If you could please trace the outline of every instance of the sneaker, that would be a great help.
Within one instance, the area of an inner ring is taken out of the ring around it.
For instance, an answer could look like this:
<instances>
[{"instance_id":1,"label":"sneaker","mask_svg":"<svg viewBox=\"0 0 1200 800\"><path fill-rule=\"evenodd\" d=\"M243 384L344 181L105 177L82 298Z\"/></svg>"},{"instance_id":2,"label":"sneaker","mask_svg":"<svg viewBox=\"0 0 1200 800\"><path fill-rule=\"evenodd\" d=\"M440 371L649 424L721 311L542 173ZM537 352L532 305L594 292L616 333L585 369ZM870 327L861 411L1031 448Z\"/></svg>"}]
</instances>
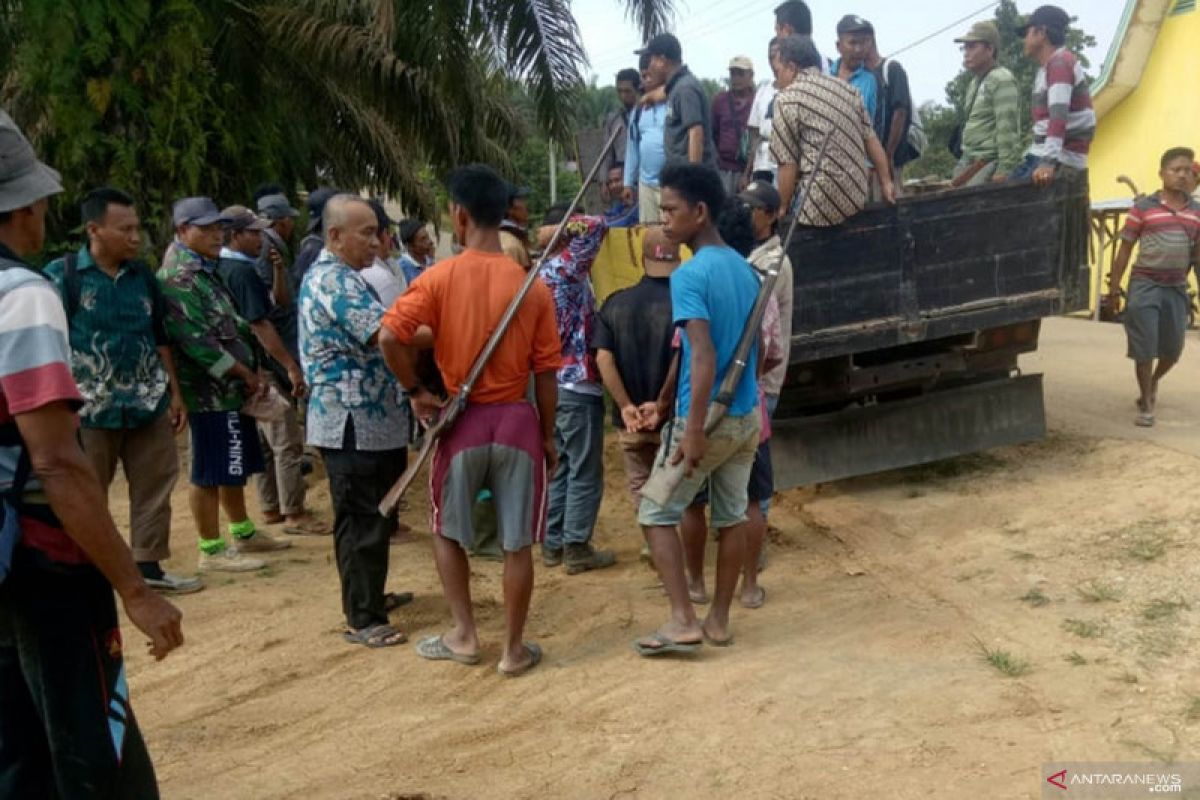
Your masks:
<instances>
[{"instance_id":1,"label":"sneaker","mask_svg":"<svg viewBox=\"0 0 1200 800\"><path fill-rule=\"evenodd\" d=\"M202 579L198 577L186 577L164 572L157 578L145 578L146 584L157 592L166 595L181 595L195 593L205 588Z\"/></svg>"},{"instance_id":2,"label":"sneaker","mask_svg":"<svg viewBox=\"0 0 1200 800\"><path fill-rule=\"evenodd\" d=\"M590 544L568 544L565 549L564 560L566 567L567 574L572 575L588 571L611 567L616 563L615 554L611 551L594 549Z\"/></svg>"},{"instance_id":3,"label":"sneaker","mask_svg":"<svg viewBox=\"0 0 1200 800\"><path fill-rule=\"evenodd\" d=\"M291 548L293 542L274 538L259 531L257 531L247 538L235 537L236 548L243 552L270 552Z\"/></svg>"},{"instance_id":4,"label":"sneaker","mask_svg":"<svg viewBox=\"0 0 1200 800\"><path fill-rule=\"evenodd\" d=\"M559 549L557 550L542 547L542 557L543 565L548 568L557 567L563 563L563 550Z\"/></svg>"},{"instance_id":5,"label":"sneaker","mask_svg":"<svg viewBox=\"0 0 1200 800\"><path fill-rule=\"evenodd\" d=\"M264 560L244 556L235 548L227 547L218 553L210 554L202 552L199 557L197 569L203 571L247 572L254 571L264 568L266 564Z\"/></svg>"}]
</instances>

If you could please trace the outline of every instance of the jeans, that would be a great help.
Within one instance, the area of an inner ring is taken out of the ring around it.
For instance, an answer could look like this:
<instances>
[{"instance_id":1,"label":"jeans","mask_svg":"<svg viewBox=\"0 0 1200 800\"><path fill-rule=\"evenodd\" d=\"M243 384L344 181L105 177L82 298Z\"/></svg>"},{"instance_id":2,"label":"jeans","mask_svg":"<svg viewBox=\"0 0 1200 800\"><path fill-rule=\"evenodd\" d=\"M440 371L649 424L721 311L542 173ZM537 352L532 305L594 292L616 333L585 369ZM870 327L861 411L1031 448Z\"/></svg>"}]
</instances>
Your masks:
<instances>
[{"instance_id":1,"label":"jeans","mask_svg":"<svg viewBox=\"0 0 1200 800\"><path fill-rule=\"evenodd\" d=\"M779 402L779 394L764 394L768 419L773 419ZM769 496L759 502L760 510L764 517L768 515L771 503L771 497Z\"/></svg>"},{"instance_id":2,"label":"jeans","mask_svg":"<svg viewBox=\"0 0 1200 800\"><path fill-rule=\"evenodd\" d=\"M321 452L328 477L334 514L334 546L341 588L343 610L348 626L356 630L388 622L384 594L388 570L390 538L397 528L396 518L380 516L378 506L388 490L404 471L407 463L407 448L379 451L361 451L357 449L352 420L348 420L343 447L339 449L322 448Z\"/></svg>"},{"instance_id":3,"label":"jeans","mask_svg":"<svg viewBox=\"0 0 1200 800\"><path fill-rule=\"evenodd\" d=\"M0 588L0 793L1 798L102 798L146 800L159 797L154 769L130 705L113 589L98 571L90 567L66 573L43 568L30 553L19 548L12 573Z\"/></svg>"},{"instance_id":4,"label":"jeans","mask_svg":"<svg viewBox=\"0 0 1200 800\"><path fill-rule=\"evenodd\" d=\"M1009 180L1017 180L1030 178L1035 170L1041 165L1041 159L1037 156L1027 154L1021 163L1010 172L1008 176Z\"/></svg>"},{"instance_id":5,"label":"jeans","mask_svg":"<svg viewBox=\"0 0 1200 800\"><path fill-rule=\"evenodd\" d=\"M604 398L561 389L558 398L555 431L559 463L550 486L547 534L543 545L545 549L558 550L569 544L587 544L591 540L603 493L603 448Z\"/></svg>"}]
</instances>

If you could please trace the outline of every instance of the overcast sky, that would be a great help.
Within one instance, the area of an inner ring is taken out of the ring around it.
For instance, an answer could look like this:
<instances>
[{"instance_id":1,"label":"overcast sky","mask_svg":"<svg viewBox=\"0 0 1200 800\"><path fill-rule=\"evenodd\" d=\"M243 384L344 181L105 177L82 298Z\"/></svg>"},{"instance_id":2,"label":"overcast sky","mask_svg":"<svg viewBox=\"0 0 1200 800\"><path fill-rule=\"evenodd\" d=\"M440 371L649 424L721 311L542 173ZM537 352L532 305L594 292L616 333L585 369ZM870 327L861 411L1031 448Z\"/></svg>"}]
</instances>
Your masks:
<instances>
[{"instance_id":1,"label":"overcast sky","mask_svg":"<svg viewBox=\"0 0 1200 800\"><path fill-rule=\"evenodd\" d=\"M908 0L859 0L836 4L822 0L810 0L814 18L814 40L823 54L835 57L836 23L845 13L856 13L874 24L881 52L886 55L905 47L962 18L970 17L950 30L896 56L907 70L916 102L945 101L944 85L958 73L962 59L952 38L969 27L972 20L991 18L995 4L977 0ZM747 54L754 62L758 81L771 77L766 64L766 46L773 34L773 9L782 0L677 0L678 13L673 31L681 40L684 60L700 77L725 78L730 57ZM637 66L632 52L641 42L636 27L624 19L623 6L615 0L573 0L572 6L591 62L591 69L601 83L610 82L618 69ZM1079 25L1097 39L1098 45L1086 54L1092 62L1091 73L1098 74L1116 30L1125 0L1077 0L1063 7L1079 18ZM1038 4L1038 0L1020 0L1019 8L1027 14Z\"/></svg>"}]
</instances>

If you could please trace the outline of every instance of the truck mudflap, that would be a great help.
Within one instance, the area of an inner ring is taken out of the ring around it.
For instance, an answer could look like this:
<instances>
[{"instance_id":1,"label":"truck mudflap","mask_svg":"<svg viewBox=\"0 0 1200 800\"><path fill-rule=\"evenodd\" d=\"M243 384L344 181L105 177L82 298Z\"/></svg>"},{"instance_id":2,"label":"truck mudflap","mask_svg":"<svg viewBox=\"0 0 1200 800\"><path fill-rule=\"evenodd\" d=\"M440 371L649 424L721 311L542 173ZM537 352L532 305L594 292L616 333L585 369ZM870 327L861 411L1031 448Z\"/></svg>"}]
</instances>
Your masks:
<instances>
[{"instance_id":1,"label":"truck mudflap","mask_svg":"<svg viewBox=\"0 0 1200 800\"><path fill-rule=\"evenodd\" d=\"M915 397L872 405L855 405L835 412L773 420L771 446L776 491L930 462L997 447L1041 439L1045 434L1045 422L1042 374L1030 374L933 391Z\"/></svg>"}]
</instances>

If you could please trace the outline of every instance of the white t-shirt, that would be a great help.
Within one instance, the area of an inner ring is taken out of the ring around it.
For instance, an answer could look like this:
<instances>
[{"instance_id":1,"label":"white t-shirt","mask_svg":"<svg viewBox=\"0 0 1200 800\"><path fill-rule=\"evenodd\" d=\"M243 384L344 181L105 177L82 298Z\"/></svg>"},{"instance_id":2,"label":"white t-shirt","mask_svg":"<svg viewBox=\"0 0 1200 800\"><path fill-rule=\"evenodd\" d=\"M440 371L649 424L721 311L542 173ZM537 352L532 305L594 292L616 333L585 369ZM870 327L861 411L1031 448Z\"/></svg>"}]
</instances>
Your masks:
<instances>
[{"instance_id":1,"label":"white t-shirt","mask_svg":"<svg viewBox=\"0 0 1200 800\"><path fill-rule=\"evenodd\" d=\"M391 307L397 297L406 290L407 284L402 269L390 259L383 259L378 256L372 266L362 270L361 275L375 291L385 309Z\"/></svg>"},{"instance_id":2,"label":"white t-shirt","mask_svg":"<svg viewBox=\"0 0 1200 800\"><path fill-rule=\"evenodd\" d=\"M770 156L771 120L767 115L770 104L777 92L772 82L768 81L758 88L750 113L747 124L748 128L757 129L759 134L759 145L754 158L753 171L777 171L777 165Z\"/></svg>"}]
</instances>

